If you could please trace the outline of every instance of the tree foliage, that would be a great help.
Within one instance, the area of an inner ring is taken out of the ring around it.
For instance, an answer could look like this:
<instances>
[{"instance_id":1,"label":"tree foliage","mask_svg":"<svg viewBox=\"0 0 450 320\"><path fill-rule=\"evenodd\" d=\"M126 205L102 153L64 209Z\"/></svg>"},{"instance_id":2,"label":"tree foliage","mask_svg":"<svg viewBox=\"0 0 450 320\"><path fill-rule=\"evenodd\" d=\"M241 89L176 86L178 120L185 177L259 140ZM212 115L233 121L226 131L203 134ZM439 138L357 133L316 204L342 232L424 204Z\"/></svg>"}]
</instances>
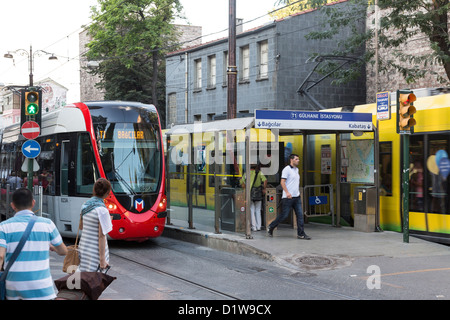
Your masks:
<instances>
[{"instance_id":1,"label":"tree foliage","mask_svg":"<svg viewBox=\"0 0 450 320\"><path fill-rule=\"evenodd\" d=\"M91 7L91 17L93 22L88 28L88 32L92 39L88 46L87 58L92 61L100 61L99 67L91 72L100 75L102 80L98 85L105 91L105 100L122 100L135 101L154 104L158 109L162 118L165 119L165 76L164 55L169 49L174 50L177 36L173 21L182 9L179 0L98 0L98 7Z\"/></svg>"},{"instance_id":2,"label":"tree foliage","mask_svg":"<svg viewBox=\"0 0 450 320\"><path fill-rule=\"evenodd\" d=\"M450 35L449 31L450 19L450 7L449 0L378 0L378 6L380 10L378 34L378 49L388 53L380 57L379 64L379 72L384 73L392 72L393 68L402 74L407 83L412 83L432 72L439 82L448 84L450 79ZM326 28L316 30L308 34L308 39L332 39L343 26L352 29L351 37L339 44L333 54L350 56L362 48L364 49L363 60L374 64L375 58L375 11L374 0L348 0L346 7L329 5L334 1L326 0L278 0L277 5L289 6L282 11L273 13L275 18L279 18L287 13L316 9L324 12L328 16ZM356 26L360 25L361 19L367 20L368 29L362 30ZM437 72L435 68L429 68L433 65L438 65L443 72Z\"/></svg>"}]
</instances>

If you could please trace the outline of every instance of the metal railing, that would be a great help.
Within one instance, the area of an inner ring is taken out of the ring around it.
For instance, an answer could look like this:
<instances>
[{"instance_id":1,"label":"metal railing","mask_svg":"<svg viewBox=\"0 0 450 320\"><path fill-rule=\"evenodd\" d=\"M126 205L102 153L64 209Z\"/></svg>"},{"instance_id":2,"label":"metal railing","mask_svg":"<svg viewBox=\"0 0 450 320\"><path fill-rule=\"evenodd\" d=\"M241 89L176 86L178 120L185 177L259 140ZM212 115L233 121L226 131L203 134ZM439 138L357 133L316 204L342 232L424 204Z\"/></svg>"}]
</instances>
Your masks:
<instances>
[{"instance_id":1,"label":"metal railing","mask_svg":"<svg viewBox=\"0 0 450 320\"><path fill-rule=\"evenodd\" d=\"M332 184L325 184L323 185L308 185L304 187L304 214L308 217L328 216L331 215L332 217L332 225L334 225L334 216L335 214L334 209L333 186Z\"/></svg>"}]
</instances>

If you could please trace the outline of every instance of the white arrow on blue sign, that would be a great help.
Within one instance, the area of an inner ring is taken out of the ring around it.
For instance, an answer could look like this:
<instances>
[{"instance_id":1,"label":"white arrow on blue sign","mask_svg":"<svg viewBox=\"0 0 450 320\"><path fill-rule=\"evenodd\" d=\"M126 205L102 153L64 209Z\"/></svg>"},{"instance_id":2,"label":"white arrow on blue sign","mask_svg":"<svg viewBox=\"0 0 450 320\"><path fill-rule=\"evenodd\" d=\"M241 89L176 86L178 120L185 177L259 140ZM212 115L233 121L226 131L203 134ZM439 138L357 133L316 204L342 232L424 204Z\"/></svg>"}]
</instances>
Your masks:
<instances>
[{"instance_id":1,"label":"white arrow on blue sign","mask_svg":"<svg viewBox=\"0 0 450 320\"><path fill-rule=\"evenodd\" d=\"M26 158L35 158L40 154L41 150L40 144L37 141L33 140L28 140L24 142L22 146L22 152Z\"/></svg>"}]
</instances>

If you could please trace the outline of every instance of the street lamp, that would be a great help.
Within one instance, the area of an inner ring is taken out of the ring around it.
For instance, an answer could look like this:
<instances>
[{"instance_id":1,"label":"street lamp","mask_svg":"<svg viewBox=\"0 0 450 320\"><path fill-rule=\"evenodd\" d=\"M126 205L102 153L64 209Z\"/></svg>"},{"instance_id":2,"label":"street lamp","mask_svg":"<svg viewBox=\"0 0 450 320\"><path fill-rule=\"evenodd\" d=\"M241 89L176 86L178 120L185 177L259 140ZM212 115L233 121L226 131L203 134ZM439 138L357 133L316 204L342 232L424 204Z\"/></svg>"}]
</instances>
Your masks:
<instances>
[{"instance_id":1,"label":"street lamp","mask_svg":"<svg viewBox=\"0 0 450 320\"><path fill-rule=\"evenodd\" d=\"M31 45L30 48L29 52L24 49L20 49L4 54L4 58L6 58L13 59L14 57L12 53L19 53L22 55L27 55L29 59L29 73L30 71L29 78L29 87L33 86L33 63L34 55L41 53L48 54L46 55L51 55L48 60L58 60L58 58L52 53L47 52L43 50L38 50L33 53Z\"/></svg>"}]
</instances>

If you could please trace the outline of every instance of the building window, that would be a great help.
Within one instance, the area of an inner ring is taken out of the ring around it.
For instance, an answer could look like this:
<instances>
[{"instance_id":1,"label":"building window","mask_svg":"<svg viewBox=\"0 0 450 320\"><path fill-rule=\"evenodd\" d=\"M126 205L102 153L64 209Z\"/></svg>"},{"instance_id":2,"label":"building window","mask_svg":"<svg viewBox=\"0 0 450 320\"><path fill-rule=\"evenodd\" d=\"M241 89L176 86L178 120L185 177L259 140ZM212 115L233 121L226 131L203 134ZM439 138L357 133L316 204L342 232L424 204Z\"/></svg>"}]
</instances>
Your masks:
<instances>
[{"instance_id":1,"label":"building window","mask_svg":"<svg viewBox=\"0 0 450 320\"><path fill-rule=\"evenodd\" d=\"M194 90L198 90L202 88L202 70L201 59L198 59L194 61L194 80L195 78L194 85Z\"/></svg>"},{"instance_id":2,"label":"building window","mask_svg":"<svg viewBox=\"0 0 450 320\"><path fill-rule=\"evenodd\" d=\"M212 55L208 57L208 88L211 89L216 87L216 56L214 55Z\"/></svg>"},{"instance_id":3,"label":"building window","mask_svg":"<svg viewBox=\"0 0 450 320\"><path fill-rule=\"evenodd\" d=\"M268 77L268 42L267 40L258 43L258 79L267 79Z\"/></svg>"},{"instance_id":4,"label":"building window","mask_svg":"<svg viewBox=\"0 0 450 320\"><path fill-rule=\"evenodd\" d=\"M249 81L250 63L250 59L249 54L250 50L248 44L247 46L241 47L240 50L240 65L239 80L242 82L247 82Z\"/></svg>"},{"instance_id":5,"label":"building window","mask_svg":"<svg viewBox=\"0 0 450 320\"><path fill-rule=\"evenodd\" d=\"M227 76L228 64L229 61L228 56L228 51L225 51L223 54L223 86L227 86L228 82L228 74Z\"/></svg>"},{"instance_id":6,"label":"building window","mask_svg":"<svg viewBox=\"0 0 450 320\"><path fill-rule=\"evenodd\" d=\"M168 95L168 104L169 122L169 126L172 124L176 124L177 122L177 110L176 93L172 93Z\"/></svg>"},{"instance_id":7,"label":"building window","mask_svg":"<svg viewBox=\"0 0 450 320\"><path fill-rule=\"evenodd\" d=\"M195 115L194 116L194 122L201 122L202 120L202 116L201 114L197 114Z\"/></svg>"}]
</instances>

